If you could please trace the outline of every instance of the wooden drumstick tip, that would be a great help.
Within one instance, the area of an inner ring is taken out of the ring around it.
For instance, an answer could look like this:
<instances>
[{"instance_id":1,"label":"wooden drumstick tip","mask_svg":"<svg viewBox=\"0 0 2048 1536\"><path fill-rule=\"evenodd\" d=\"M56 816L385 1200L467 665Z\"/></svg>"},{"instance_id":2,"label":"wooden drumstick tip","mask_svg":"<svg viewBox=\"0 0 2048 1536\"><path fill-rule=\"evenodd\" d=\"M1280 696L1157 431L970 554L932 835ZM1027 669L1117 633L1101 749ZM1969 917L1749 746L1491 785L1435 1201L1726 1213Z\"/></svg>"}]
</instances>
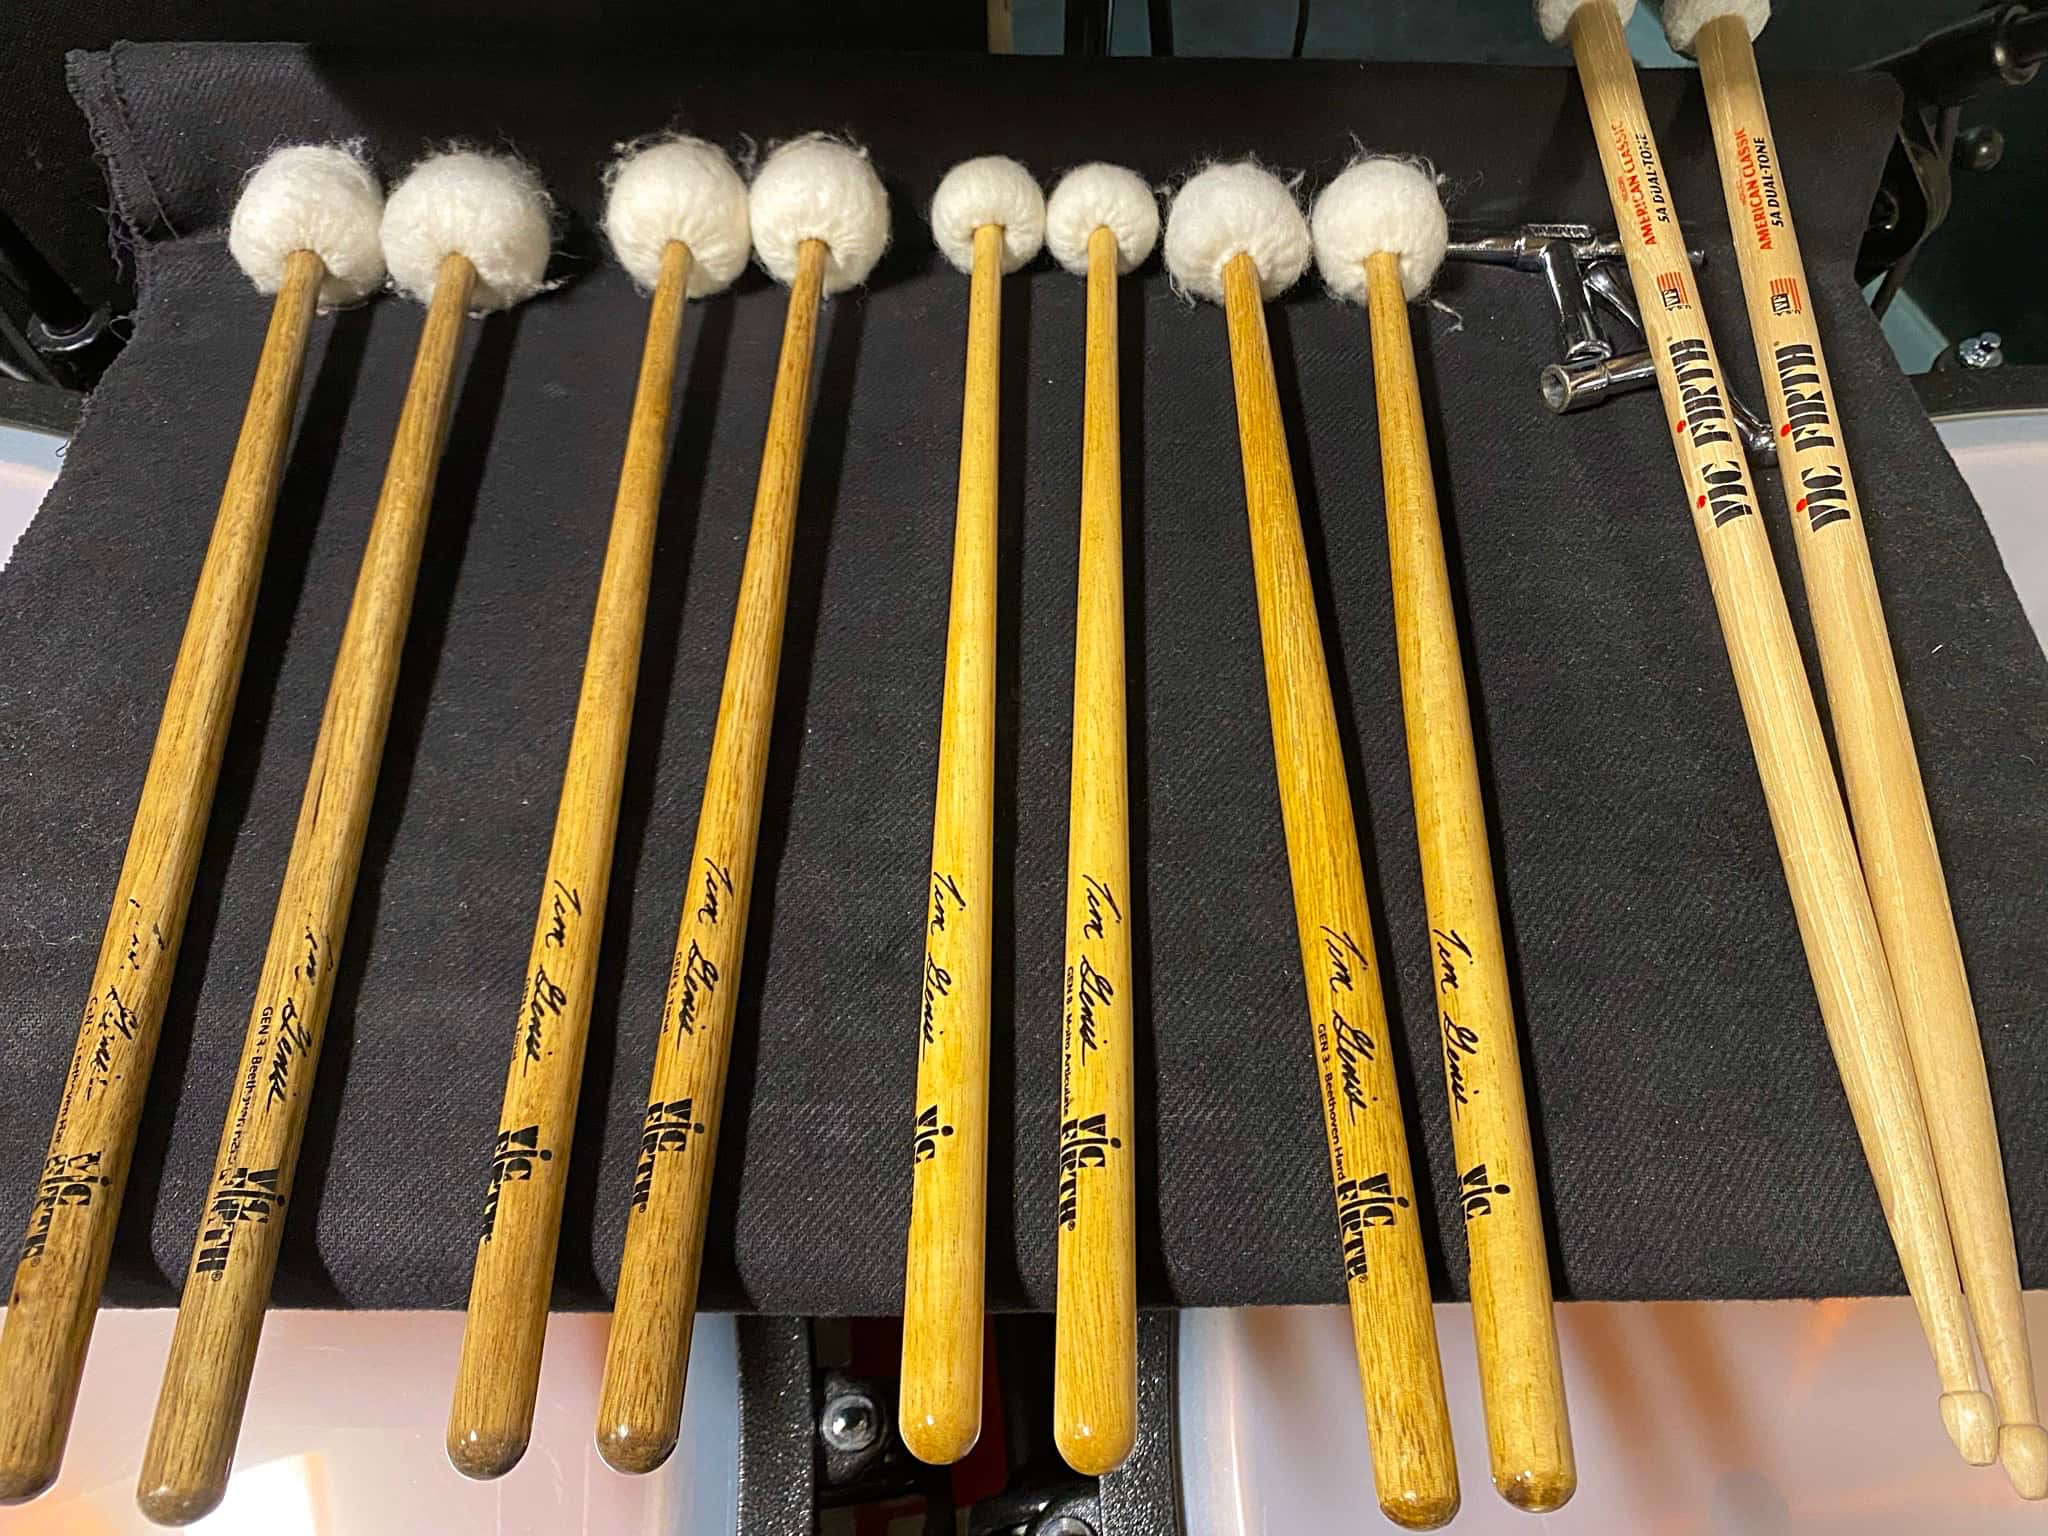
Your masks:
<instances>
[{"instance_id":1,"label":"wooden drumstick tip","mask_svg":"<svg viewBox=\"0 0 2048 1536\"><path fill-rule=\"evenodd\" d=\"M1997 1459L1999 1444L1998 1422L1990 1397L1980 1389L1945 1393L1940 1400L1941 1417L1950 1439L1969 1465L1987 1466Z\"/></svg>"},{"instance_id":2,"label":"wooden drumstick tip","mask_svg":"<svg viewBox=\"0 0 2048 1536\"><path fill-rule=\"evenodd\" d=\"M1997 1456L2013 1488L2024 1500L2040 1500L2048 1497L2048 1429L2037 1423L2009 1423L1998 1429Z\"/></svg>"},{"instance_id":3,"label":"wooden drumstick tip","mask_svg":"<svg viewBox=\"0 0 2048 1536\"><path fill-rule=\"evenodd\" d=\"M673 1433L649 1432L632 1424L620 1423L600 1430L596 1437L596 1447L601 1457L613 1470L630 1475L641 1475L653 1472L663 1465L675 1449L677 1438Z\"/></svg>"}]
</instances>

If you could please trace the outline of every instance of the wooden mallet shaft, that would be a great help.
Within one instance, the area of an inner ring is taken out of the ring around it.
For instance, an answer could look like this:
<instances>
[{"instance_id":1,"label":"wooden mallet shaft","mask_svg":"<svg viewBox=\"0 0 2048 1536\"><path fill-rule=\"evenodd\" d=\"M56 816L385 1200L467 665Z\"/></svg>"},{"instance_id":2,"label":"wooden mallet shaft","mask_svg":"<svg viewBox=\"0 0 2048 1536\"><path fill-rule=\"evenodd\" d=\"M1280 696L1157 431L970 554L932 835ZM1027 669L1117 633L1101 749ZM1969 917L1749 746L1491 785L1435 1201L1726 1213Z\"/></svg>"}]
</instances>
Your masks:
<instances>
[{"instance_id":1,"label":"wooden mallet shaft","mask_svg":"<svg viewBox=\"0 0 2048 1536\"><path fill-rule=\"evenodd\" d=\"M1805 584L1860 856L1918 1079L1964 1291L2000 1421L1999 1454L2016 1488L2029 1498L2048 1497L2048 1433L2040 1425L1997 1129L1978 1027L1834 397L1749 34L1739 18L1724 15L1699 30L1696 46L1758 363L1778 436L1780 474Z\"/></svg>"},{"instance_id":2,"label":"wooden mallet shaft","mask_svg":"<svg viewBox=\"0 0 2048 1536\"><path fill-rule=\"evenodd\" d=\"M691 255L686 244L670 241L660 260L567 763L515 1029L502 1111L495 1139L447 1436L450 1461L468 1477L498 1477L518 1461L530 1438L590 1013L594 993L650 584Z\"/></svg>"},{"instance_id":3,"label":"wooden mallet shaft","mask_svg":"<svg viewBox=\"0 0 2048 1536\"><path fill-rule=\"evenodd\" d=\"M1535 1513L1558 1509L1573 1495L1577 1476L1554 1319L1546 1245L1471 719L1399 258L1381 251L1365 261L1398 656L1408 752L1430 936L1433 1001L1443 1057L1469 1262L1468 1276L1493 1483L1510 1503Z\"/></svg>"},{"instance_id":4,"label":"wooden mallet shaft","mask_svg":"<svg viewBox=\"0 0 2048 1536\"><path fill-rule=\"evenodd\" d=\"M1572 15L1570 37L1680 468L1826 1032L1898 1255L1938 1367L1945 1427L1968 1461L1984 1465L1995 1453L1996 1428L1990 1402L1977 1386L1973 1354L1922 1106L1881 940L1745 461L1727 411L1728 393L1704 319L1629 54L1610 0L1588 0Z\"/></svg>"},{"instance_id":5,"label":"wooden mallet shaft","mask_svg":"<svg viewBox=\"0 0 2048 1536\"><path fill-rule=\"evenodd\" d=\"M973 240L956 521L930 878L924 904L926 942L921 987L910 1225L908 1231L899 1425L907 1449L924 1462L943 1465L962 1458L977 1442L981 1423L993 879L993 841L1002 226L982 225Z\"/></svg>"},{"instance_id":6,"label":"wooden mallet shaft","mask_svg":"<svg viewBox=\"0 0 2048 1536\"><path fill-rule=\"evenodd\" d=\"M235 1084L138 1480L138 1501L146 1517L159 1524L186 1524L216 1507L226 1488L274 1272L389 719L475 271L466 257L451 253L440 266L336 662Z\"/></svg>"},{"instance_id":7,"label":"wooden mallet shaft","mask_svg":"<svg viewBox=\"0 0 2048 1536\"><path fill-rule=\"evenodd\" d=\"M640 1142L598 1412L597 1445L606 1462L623 1472L650 1472L670 1455L679 1432L722 1103L754 876L800 487L818 314L829 249L818 239L803 243L792 283L730 646Z\"/></svg>"},{"instance_id":8,"label":"wooden mallet shaft","mask_svg":"<svg viewBox=\"0 0 2048 1536\"><path fill-rule=\"evenodd\" d=\"M0 1503L29 1499L50 1486L62 1461L241 674L293 420L311 323L326 271L320 256L303 249L287 257L213 530L193 597L47 1153L41 1169L0 1341Z\"/></svg>"},{"instance_id":9,"label":"wooden mallet shaft","mask_svg":"<svg viewBox=\"0 0 2048 1536\"><path fill-rule=\"evenodd\" d=\"M1085 1475L1102 1475L1124 1462L1135 1439L1137 1415L1132 969L1118 346L1118 246L1112 230L1098 226L1088 241L1084 407L1062 1042L1057 1214L1059 1248L1054 1381L1054 1438L1068 1464Z\"/></svg>"},{"instance_id":10,"label":"wooden mallet shaft","mask_svg":"<svg viewBox=\"0 0 2048 1536\"><path fill-rule=\"evenodd\" d=\"M1459 1503L1456 1467L1407 1143L1350 796L1266 329L1257 266L1241 253L1224 267L1223 284L1275 761L1353 1328L1379 1505L1392 1521L1413 1529L1432 1529L1453 1518Z\"/></svg>"}]
</instances>

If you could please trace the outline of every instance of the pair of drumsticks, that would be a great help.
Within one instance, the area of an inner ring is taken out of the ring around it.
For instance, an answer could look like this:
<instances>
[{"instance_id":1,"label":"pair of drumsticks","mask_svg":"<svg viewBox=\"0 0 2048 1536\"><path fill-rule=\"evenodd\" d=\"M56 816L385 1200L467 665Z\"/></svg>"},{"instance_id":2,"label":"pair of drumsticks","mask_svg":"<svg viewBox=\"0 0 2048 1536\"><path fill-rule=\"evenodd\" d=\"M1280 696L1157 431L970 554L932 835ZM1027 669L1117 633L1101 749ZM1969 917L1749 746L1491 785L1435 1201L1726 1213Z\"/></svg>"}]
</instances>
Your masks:
<instances>
[{"instance_id":1,"label":"pair of drumsticks","mask_svg":"<svg viewBox=\"0 0 2048 1536\"><path fill-rule=\"evenodd\" d=\"M1758 0L1667 0L1663 19L1675 48L1699 55L1751 327L1780 445L1780 465L1856 826L1853 841L1741 449L1729 429L1726 388L1685 259L1684 245L1621 26L1634 0L1538 0L1538 21L1549 38L1572 46L1658 378L1827 1033L1897 1251L1938 1368L1944 1425L1968 1462L1999 1460L2023 1497L2048 1497L2048 1436L2039 1423L1993 1111L1968 987L1789 205L1750 44L1769 12ZM1979 1390L1964 1293L1993 1389Z\"/></svg>"}]
</instances>

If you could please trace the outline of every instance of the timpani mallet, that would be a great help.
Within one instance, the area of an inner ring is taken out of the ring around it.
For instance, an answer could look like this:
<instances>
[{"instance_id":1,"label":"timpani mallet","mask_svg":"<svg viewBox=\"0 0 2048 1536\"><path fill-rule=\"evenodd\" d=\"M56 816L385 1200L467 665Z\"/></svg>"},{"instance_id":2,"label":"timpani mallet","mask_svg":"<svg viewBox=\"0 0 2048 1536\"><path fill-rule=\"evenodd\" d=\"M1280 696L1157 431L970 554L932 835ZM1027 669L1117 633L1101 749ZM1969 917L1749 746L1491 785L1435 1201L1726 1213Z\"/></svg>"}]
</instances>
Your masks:
<instances>
[{"instance_id":1,"label":"timpani mallet","mask_svg":"<svg viewBox=\"0 0 2048 1536\"><path fill-rule=\"evenodd\" d=\"M863 151L817 134L778 147L758 171L748 198L753 240L761 265L789 290L786 319L724 680L639 1146L595 1434L601 1456L618 1471L648 1472L668 1458L679 1432L722 1103L753 883L794 538L820 298L862 284L888 243L887 195Z\"/></svg>"},{"instance_id":2,"label":"timpani mallet","mask_svg":"<svg viewBox=\"0 0 2048 1536\"><path fill-rule=\"evenodd\" d=\"M0 1504L29 1499L50 1486L62 1460L241 674L315 310L358 302L382 285L385 264L377 236L383 196L375 175L355 147L306 145L277 150L249 177L230 220L229 251L259 291L276 295L238 439L175 665L49 1147L41 1168L0 1342Z\"/></svg>"},{"instance_id":3,"label":"timpani mallet","mask_svg":"<svg viewBox=\"0 0 2048 1536\"><path fill-rule=\"evenodd\" d=\"M392 192L382 220L382 247L396 287L429 305L416 359L337 657L239 1067L138 1480L138 1504L156 1524L187 1524L216 1507L226 1489L276 1262L390 713L436 472L446 429L466 311L503 309L539 291L551 241L549 200L531 170L508 158L455 152L426 159Z\"/></svg>"},{"instance_id":4,"label":"timpani mallet","mask_svg":"<svg viewBox=\"0 0 2048 1536\"><path fill-rule=\"evenodd\" d=\"M1569 37L1637 298L1684 485L1826 1032L1898 1256L1938 1367L1943 1425L1968 1462L1986 1465L1996 1453L1996 1422L1989 1398L1980 1390L1924 1114L1880 936L1742 451L1726 406L1728 398L1621 26L1635 0L1537 0L1537 24L1553 43Z\"/></svg>"},{"instance_id":5,"label":"timpani mallet","mask_svg":"<svg viewBox=\"0 0 2048 1536\"><path fill-rule=\"evenodd\" d=\"M503 1105L493 1148L447 1437L450 1461L471 1478L500 1476L520 1460L530 1437L609 882L652 568L685 300L721 293L744 267L750 250L746 186L721 150L699 139L673 135L627 150L607 173L606 230L614 251L639 288L652 294L641 366L547 869L526 968Z\"/></svg>"},{"instance_id":6,"label":"timpani mallet","mask_svg":"<svg viewBox=\"0 0 2048 1536\"><path fill-rule=\"evenodd\" d=\"M1133 1064L1126 696L1117 310L1119 279L1148 259L1161 224L1154 194L1141 178L1123 167L1090 163L1067 173L1046 203L1046 244L1061 266L1087 281L1084 397L1057 1188L1058 1263L1053 1420L1055 1442L1074 1471L1098 1477L1123 1463L1135 1441L1137 1409Z\"/></svg>"},{"instance_id":7,"label":"timpani mallet","mask_svg":"<svg viewBox=\"0 0 2048 1536\"><path fill-rule=\"evenodd\" d=\"M1779 468L1801 565L1862 865L1886 952L1925 1110L1963 1287L1999 1418L1998 1455L2015 1488L2028 1499L2048 1497L2048 1434L2040 1424L1998 1135L1980 1035L1815 315L1751 43L1771 14L1768 0L1666 0L1661 17L1674 50L1698 56L1756 353L1779 440Z\"/></svg>"},{"instance_id":8,"label":"timpani mallet","mask_svg":"<svg viewBox=\"0 0 2048 1536\"><path fill-rule=\"evenodd\" d=\"M1034 258L1043 242L1044 196L1024 166L992 155L960 163L943 178L930 210L933 237L950 263L971 276L955 536L930 877L924 905L926 942L921 983L911 1205L907 1249L899 1423L906 1448L928 1464L956 1462L974 1447L981 1425L990 1000L993 933L993 848L1001 279Z\"/></svg>"},{"instance_id":9,"label":"timpani mallet","mask_svg":"<svg viewBox=\"0 0 2048 1536\"><path fill-rule=\"evenodd\" d=\"M1447 220L1432 176L1412 162L1370 157L1351 165L1317 199L1311 220L1319 269L1334 295L1368 307L1407 746L1429 926L1435 1022L1440 1035L1469 1261L1468 1277L1493 1484L1512 1505L1535 1513L1559 1509L1577 1485L1553 1311L1547 1252L1478 767L1407 307L1432 283L1448 244Z\"/></svg>"},{"instance_id":10,"label":"timpani mallet","mask_svg":"<svg viewBox=\"0 0 2048 1536\"><path fill-rule=\"evenodd\" d=\"M1288 187L1253 162L1211 165L1184 185L1172 204L1163 247L1167 268L1183 291L1225 306L1274 753L1353 1331L1379 1505L1396 1524L1431 1529L1452 1519L1460 1504L1456 1468L1405 1130L1378 972L1356 829L1262 307L1298 279L1311 255L1311 235Z\"/></svg>"}]
</instances>

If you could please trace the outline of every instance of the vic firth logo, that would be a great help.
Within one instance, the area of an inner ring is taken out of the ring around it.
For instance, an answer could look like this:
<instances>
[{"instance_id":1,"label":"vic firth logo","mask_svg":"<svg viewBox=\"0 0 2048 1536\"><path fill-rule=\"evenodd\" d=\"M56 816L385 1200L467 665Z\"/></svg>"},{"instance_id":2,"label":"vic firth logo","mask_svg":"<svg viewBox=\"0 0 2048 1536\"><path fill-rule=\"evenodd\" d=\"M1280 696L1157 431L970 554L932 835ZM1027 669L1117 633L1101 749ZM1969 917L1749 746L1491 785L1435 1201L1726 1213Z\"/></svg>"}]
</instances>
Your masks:
<instances>
[{"instance_id":1,"label":"vic firth logo","mask_svg":"<svg viewBox=\"0 0 2048 1536\"><path fill-rule=\"evenodd\" d=\"M1799 453L1835 445L1832 423L1816 352L1811 345L1796 343L1779 347L1774 356L1785 401L1786 421L1779 435L1789 438L1793 449Z\"/></svg>"},{"instance_id":2,"label":"vic firth logo","mask_svg":"<svg viewBox=\"0 0 2048 1536\"><path fill-rule=\"evenodd\" d=\"M1393 1194L1389 1175L1382 1173L1360 1180L1343 1179L1337 1186L1338 1221L1342 1242L1347 1283L1364 1279L1368 1273L1365 1240L1366 1229L1375 1227L1390 1228L1397 1224L1397 1210L1409 1208L1410 1200Z\"/></svg>"},{"instance_id":3,"label":"vic firth logo","mask_svg":"<svg viewBox=\"0 0 2048 1536\"><path fill-rule=\"evenodd\" d=\"M110 1179L101 1173L103 1155L99 1150L85 1153L52 1155L47 1159L36 1189L30 1225L22 1250L21 1262L28 1265L38 1262L44 1251L57 1209L89 1207L98 1191L111 1183Z\"/></svg>"},{"instance_id":4,"label":"vic firth logo","mask_svg":"<svg viewBox=\"0 0 2048 1536\"><path fill-rule=\"evenodd\" d=\"M1460 1193L1464 1216L1468 1221L1491 1213L1493 1206L1491 1196L1511 1194L1510 1186L1505 1183L1490 1183L1486 1164L1480 1162L1461 1176Z\"/></svg>"},{"instance_id":5,"label":"vic firth logo","mask_svg":"<svg viewBox=\"0 0 2048 1536\"><path fill-rule=\"evenodd\" d=\"M1107 1166L1110 1151L1121 1149L1122 1141L1109 1135L1105 1115L1098 1114L1064 1120L1060 1131L1058 1221L1062 1228L1072 1230L1078 1221L1080 1170Z\"/></svg>"},{"instance_id":6,"label":"vic firth logo","mask_svg":"<svg viewBox=\"0 0 2048 1536\"><path fill-rule=\"evenodd\" d=\"M939 1149L941 1138L954 1136L955 1132L953 1125L941 1123L937 1104L922 1108L916 1116L913 1155L913 1165L921 1164L935 1157Z\"/></svg>"},{"instance_id":7,"label":"vic firth logo","mask_svg":"<svg viewBox=\"0 0 2048 1536\"><path fill-rule=\"evenodd\" d=\"M691 1135L702 1136L706 1127L693 1119L693 1099L684 1098L679 1100L650 1102L645 1110L631 1204L636 1209L644 1209L649 1202L658 1158L662 1153L686 1153Z\"/></svg>"},{"instance_id":8,"label":"vic firth logo","mask_svg":"<svg viewBox=\"0 0 2048 1536\"><path fill-rule=\"evenodd\" d=\"M1682 338L1669 344L1669 357L1685 417L1675 424L1674 431L1689 432L1692 445L1699 452L1715 446L1727 451L1725 457L1703 461L1701 469L1703 489L1696 498L1697 509L1710 510L1711 520L1716 527L1753 513L1747 475L1730 430L1717 369L1706 342L1696 338Z\"/></svg>"},{"instance_id":9,"label":"vic firth logo","mask_svg":"<svg viewBox=\"0 0 2048 1536\"><path fill-rule=\"evenodd\" d=\"M534 1124L513 1130L500 1132L495 1139L480 1240L487 1243L492 1239L501 1199L502 1187L508 1181L530 1182L539 1165L552 1159L553 1151L539 1147L538 1125Z\"/></svg>"},{"instance_id":10,"label":"vic firth logo","mask_svg":"<svg viewBox=\"0 0 2048 1536\"><path fill-rule=\"evenodd\" d=\"M208 1224L203 1226L193 1267L196 1274L218 1274L225 1271L235 1237L245 1224L266 1223L285 1206L281 1168L251 1169L243 1165L223 1169L207 1208Z\"/></svg>"},{"instance_id":11,"label":"vic firth logo","mask_svg":"<svg viewBox=\"0 0 2048 1536\"><path fill-rule=\"evenodd\" d=\"M1703 448L1717 444L1732 445L1733 441L1716 369L1707 344L1699 339L1683 338L1670 343L1669 354L1685 419L1679 426L1690 429L1693 446Z\"/></svg>"}]
</instances>

